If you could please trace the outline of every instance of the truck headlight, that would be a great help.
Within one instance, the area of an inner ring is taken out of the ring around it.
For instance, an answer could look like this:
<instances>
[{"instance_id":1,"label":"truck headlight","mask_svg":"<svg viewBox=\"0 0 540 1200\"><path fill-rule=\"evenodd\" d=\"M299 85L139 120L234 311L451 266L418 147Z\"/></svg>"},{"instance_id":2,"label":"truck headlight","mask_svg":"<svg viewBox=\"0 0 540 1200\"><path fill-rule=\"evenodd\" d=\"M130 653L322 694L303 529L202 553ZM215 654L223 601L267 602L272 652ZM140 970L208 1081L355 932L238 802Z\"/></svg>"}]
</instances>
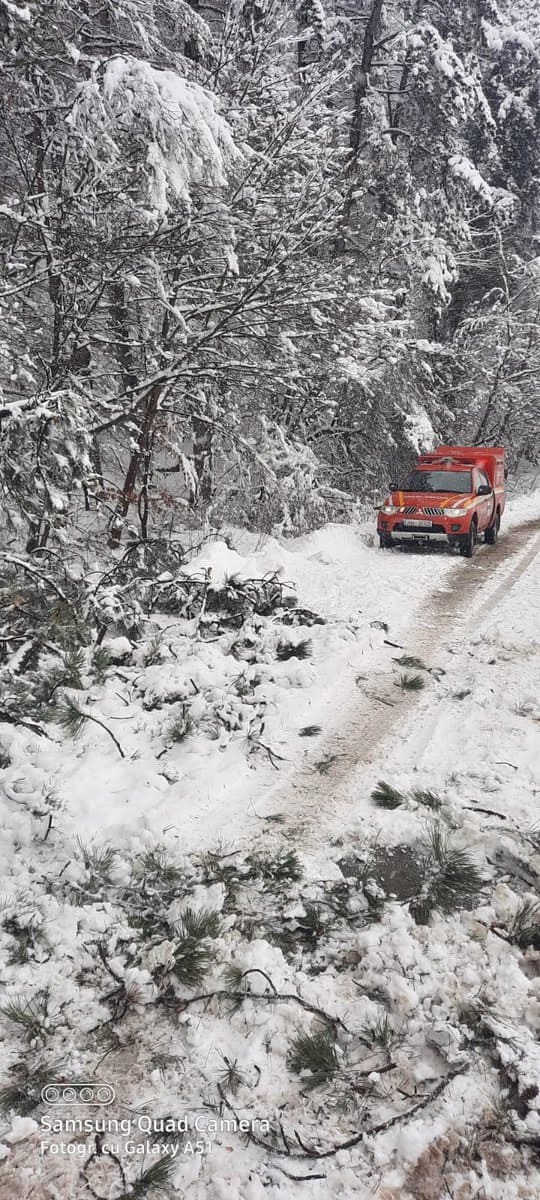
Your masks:
<instances>
[{"instance_id":1,"label":"truck headlight","mask_svg":"<svg viewBox=\"0 0 540 1200\"><path fill-rule=\"evenodd\" d=\"M451 518L462 517L467 514L467 509L463 508L455 508L446 508L444 511L444 515Z\"/></svg>"},{"instance_id":2,"label":"truck headlight","mask_svg":"<svg viewBox=\"0 0 540 1200\"><path fill-rule=\"evenodd\" d=\"M384 514L391 515L395 514L400 512L401 510L400 506L388 505L383 505L381 510Z\"/></svg>"}]
</instances>

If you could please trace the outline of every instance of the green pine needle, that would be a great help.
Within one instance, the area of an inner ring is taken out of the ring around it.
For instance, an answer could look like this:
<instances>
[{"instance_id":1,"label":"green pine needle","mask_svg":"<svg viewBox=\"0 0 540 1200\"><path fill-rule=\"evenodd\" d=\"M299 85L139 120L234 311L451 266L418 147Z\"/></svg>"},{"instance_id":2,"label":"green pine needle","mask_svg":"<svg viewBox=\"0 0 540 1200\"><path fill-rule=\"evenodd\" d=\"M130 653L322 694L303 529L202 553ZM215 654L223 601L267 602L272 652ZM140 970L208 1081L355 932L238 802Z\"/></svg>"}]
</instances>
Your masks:
<instances>
[{"instance_id":1,"label":"green pine needle","mask_svg":"<svg viewBox=\"0 0 540 1200\"><path fill-rule=\"evenodd\" d=\"M368 1042L386 1050L397 1045L403 1040L401 1035L396 1031L386 1012L374 1021L365 1024L362 1029L362 1035Z\"/></svg>"},{"instance_id":2,"label":"green pine needle","mask_svg":"<svg viewBox=\"0 0 540 1200\"><path fill-rule=\"evenodd\" d=\"M540 951L540 903L535 901L523 900L517 910L508 929L509 940L524 950L529 947Z\"/></svg>"},{"instance_id":3,"label":"green pine needle","mask_svg":"<svg viewBox=\"0 0 540 1200\"><path fill-rule=\"evenodd\" d=\"M420 670L428 670L428 669L422 660L416 656L406 654L394 659L400 666Z\"/></svg>"},{"instance_id":4,"label":"green pine needle","mask_svg":"<svg viewBox=\"0 0 540 1200\"><path fill-rule=\"evenodd\" d=\"M265 928L265 937L268 942L278 947L287 959L294 959L299 951L299 942L294 930L288 925L282 923Z\"/></svg>"},{"instance_id":5,"label":"green pine needle","mask_svg":"<svg viewBox=\"0 0 540 1200\"><path fill-rule=\"evenodd\" d=\"M300 1034L294 1040L287 1055L287 1066L293 1073L303 1077L303 1081L308 1090L312 1090L326 1084L338 1073L340 1066L336 1048L335 1035L333 1030L328 1029L312 1034Z\"/></svg>"},{"instance_id":6,"label":"green pine needle","mask_svg":"<svg viewBox=\"0 0 540 1200\"><path fill-rule=\"evenodd\" d=\"M225 968L223 974L223 979L225 990L229 991L234 994L239 993L243 988L244 973L242 969L236 965L232 964L228 964Z\"/></svg>"},{"instance_id":7,"label":"green pine needle","mask_svg":"<svg viewBox=\"0 0 540 1200\"><path fill-rule=\"evenodd\" d=\"M445 913L450 913L471 903L482 890L483 882L481 875L467 851L449 846L444 833L439 825L435 825L431 831L429 848L425 863L427 882L420 896L411 901L410 912L417 924L426 924L435 910Z\"/></svg>"},{"instance_id":8,"label":"green pine needle","mask_svg":"<svg viewBox=\"0 0 540 1200\"><path fill-rule=\"evenodd\" d=\"M5 1085L0 1088L0 1112L6 1116L13 1111L19 1115L26 1116L34 1110L37 1100L32 1096L27 1093L23 1085L15 1083Z\"/></svg>"},{"instance_id":9,"label":"green pine needle","mask_svg":"<svg viewBox=\"0 0 540 1200\"><path fill-rule=\"evenodd\" d=\"M229 1059L226 1055L222 1055L224 1065L223 1069L219 1072L218 1078L219 1082L226 1092L234 1095L246 1081L244 1073L240 1070L237 1059Z\"/></svg>"},{"instance_id":10,"label":"green pine needle","mask_svg":"<svg viewBox=\"0 0 540 1200\"><path fill-rule=\"evenodd\" d=\"M174 962L173 973L181 983L188 987L195 987L201 984L211 965L211 957L210 950L207 944L187 932L179 938L174 954Z\"/></svg>"},{"instance_id":11,"label":"green pine needle","mask_svg":"<svg viewBox=\"0 0 540 1200\"><path fill-rule=\"evenodd\" d=\"M12 918L2 923L5 930L12 938L12 943L8 950L7 961L8 965L21 965L30 961L30 951L34 946L34 932L30 925L20 925L16 918Z\"/></svg>"},{"instance_id":12,"label":"green pine needle","mask_svg":"<svg viewBox=\"0 0 540 1200\"><path fill-rule=\"evenodd\" d=\"M427 894L416 897L410 902L410 912L417 925L427 925L436 907L432 894L428 891Z\"/></svg>"},{"instance_id":13,"label":"green pine needle","mask_svg":"<svg viewBox=\"0 0 540 1200\"><path fill-rule=\"evenodd\" d=\"M76 702L70 697L66 695L63 700L58 706L56 710L56 721L73 737L78 736L82 730L86 718L84 713L80 710Z\"/></svg>"},{"instance_id":14,"label":"green pine needle","mask_svg":"<svg viewBox=\"0 0 540 1200\"><path fill-rule=\"evenodd\" d=\"M411 798L416 802L434 810L440 809L442 806L442 802L439 796L429 790L421 789L414 789L411 793Z\"/></svg>"},{"instance_id":15,"label":"green pine needle","mask_svg":"<svg viewBox=\"0 0 540 1200\"><path fill-rule=\"evenodd\" d=\"M66 651L63 656L63 681L65 686L80 690L83 686L82 678L85 668L85 655L81 648L75 648Z\"/></svg>"},{"instance_id":16,"label":"green pine needle","mask_svg":"<svg viewBox=\"0 0 540 1200\"><path fill-rule=\"evenodd\" d=\"M294 851L282 851L274 858L255 856L250 856L247 861L255 876L259 876L264 880L271 882L298 881L302 876L302 870L299 858Z\"/></svg>"},{"instance_id":17,"label":"green pine needle","mask_svg":"<svg viewBox=\"0 0 540 1200\"><path fill-rule=\"evenodd\" d=\"M425 688L425 681L420 675L409 675L404 673L400 676L399 685L402 690L413 691L419 691Z\"/></svg>"},{"instance_id":18,"label":"green pine needle","mask_svg":"<svg viewBox=\"0 0 540 1200\"><path fill-rule=\"evenodd\" d=\"M168 858L166 850L161 846L142 852L138 857L136 865L136 873L143 877L145 889L151 888L160 892L169 891L184 880L184 873Z\"/></svg>"},{"instance_id":19,"label":"green pine needle","mask_svg":"<svg viewBox=\"0 0 540 1200\"><path fill-rule=\"evenodd\" d=\"M41 1102L41 1093L43 1088L50 1080L60 1076L60 1069L58 1064L49 1063L45 1064L40 1063L29 1065L28 1055L24 1060L17 1063L9 1070L13 1077L13 1081L0 1087L0 1111L8 1116L12 1112L22 1116L27 1116L33 1112Z\"/></svg>"},{"instance_id":20,"label":"green pine needle","mask_svg":"<svg viewBox=\"0 0 540 1200\"><path fill-rule=\"evenodd\" d=\"M162 641L162 634L157 632L149 641L142 655L142 662L145 667L161 664L164 660Z\"/></svg>"},{"instance_id":21,"label":"green pine needle","mask_svg":"<svg viewBox=\"0 0 540 1200\"><path fill-rule=\"evenodd\" d=\"M151 1193L161 1190L170 1183L171 1178L175 1165L175 1158L169 1155L157 1160L144 1170L141 1173L137 1180L132 1184L129 1192L130 1200L142 1200Z\"/></svg>"},{"instance_id":22,"label":"green pine needle","mask_svg":"<svg viewBox=\"0 0 540 1200\"><path fill-rule=\"evenodd\" d=\"M326 758L319 761L314 764L319 773L323 775L328 774L332 766L336 760L336 755L331 755Z\"/></svg>"},{"instance_id":23,"label":"green pine needle","mask_svg":"<svg viewBox=\"0 0 540 1200\"><path fill-rule=\"evenodd\" d=\"M77 840L79 851L79 855L82 860L85 869L92 878L99 878L105 882L109 881L112 868L114 864L117 853L115 849L107 845L99 846L85 844L79 837Z\"/></svg>"},{"instance_id":24,"label":"green pine needle","mask_svg":"<svg viewBox=\"0 0 540 1200\"><path fill-rule=\"evenodd\" d=\"M0 1012L9 1020L18 1025L30 1040L43 1036L46 1030L46 1022L48 1014L48 995L45 994L33 1000L26 1001L18 996L0 1008Z\"/></svg>"},{"instance_id":25,"label":"green pine needle","mask_svg":"<svg viewBox=\"0 0 540 1200\"><path fill-rule=\"evenodd\" d=\"M219 936L221 931L221 921L219 913L213 910L202 909L200 910L194 910L187 908L182 916L182 930L197 938L215 938Z\"/></svg>"},{"instance_id":26,"label":"green pine needle","mask_svg":"<svg viewBox=\"0 0 540 1200\"><path fill-rule=\"evenodd\" d=\"M112 665L110 651L105 647L99 646L93 651L91 667L97 677L98 680L102 680Z\"/></svg>"},{"instance_id":27,"label":"green pine needle","mask_svg":"<svg viewBox=\"0 0 540 1200\"><path fill-rule=\"evenodd\" d=\"M379 781L376 787L371 794L372 799L378 807L389 809L394 809L405 803L405 796L396 789L384 781Z\"/></svg>"},{"instance_id":28,"label":"green pine needle","mask_svg":"<svg viewBox=\"0 0 540 1200\"><path fill-rule=\"evenodd\" d=\"M173 972L179 981L190 988L201 984L210 967L213 957L210 940L219 936L221 925L219 914L209 910L194 911L187 908L182 917L181 930L174 953L174 963Z\"/></svg>"},{"instance_id":29,"label":"green pine needle","mask_svg":"<svg viewBox=\"0 0 540 1200\"><path fill-rule=\"evenodd\" d=\"M190 715L188 707L184 705L179 713L173 719L167 729L166 737L169 742L180 743L184 741L195 729L195 721Z\"/></svg>"},{"instance_id":30,"label":"green pine needle","mask_svg":"<svg viewBox=\"0 0 540 1200\"><path fill-rule=\"evenodd\" d=\"M276 649L276 658L280 661L287 661L292 658L302 659L306 659L310 657L312 650L312 643L310 639L305 639L295 644L284 641L279 642Z\"/></svg>"}]
</instances>

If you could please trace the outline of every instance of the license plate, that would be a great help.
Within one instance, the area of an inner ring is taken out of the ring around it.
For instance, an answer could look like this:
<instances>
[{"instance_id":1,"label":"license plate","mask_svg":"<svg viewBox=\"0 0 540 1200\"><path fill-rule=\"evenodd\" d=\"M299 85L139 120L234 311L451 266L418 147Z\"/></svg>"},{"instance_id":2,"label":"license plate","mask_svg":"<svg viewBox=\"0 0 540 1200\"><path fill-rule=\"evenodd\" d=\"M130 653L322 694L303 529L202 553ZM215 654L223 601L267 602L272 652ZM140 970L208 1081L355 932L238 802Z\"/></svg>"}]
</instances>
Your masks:
<instances>
[{"instance_id":1,"label":"license plate","mask_svg":"<svg viewBox=\"0 0 540 1200\"><path fill-rule=\"evenodd\" d=\"M410 520L404 520L403 524L408 528L428 529L432 528L432 520L416 520L412 519Z\"/></svg>"}]
</instances>

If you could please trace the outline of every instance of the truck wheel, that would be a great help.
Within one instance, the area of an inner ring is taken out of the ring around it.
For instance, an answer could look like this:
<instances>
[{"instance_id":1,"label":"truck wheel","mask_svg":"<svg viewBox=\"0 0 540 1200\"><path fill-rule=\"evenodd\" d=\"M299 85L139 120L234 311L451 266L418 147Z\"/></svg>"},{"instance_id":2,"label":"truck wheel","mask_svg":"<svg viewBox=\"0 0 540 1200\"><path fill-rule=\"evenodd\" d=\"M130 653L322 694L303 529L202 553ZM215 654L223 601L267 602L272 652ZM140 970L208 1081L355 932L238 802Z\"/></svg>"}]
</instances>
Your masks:
<instances>
[{"instance_id":1,"label":"truck wheel","mask_svg":"<svg viewBox=\"0 0 540 1200\"><path fill-rule=\"evenodd\" d=\"M383 533L379 535L379 545L381 549L390 548L393 546L393 541L390 534Z\"/></svg>"},{"instance_id":2,"label":"truck wheel","mask_svg":"<svg viewBox=\"0 0 540 1200\"><path fill-rule=\"evenodd\" d=\"M477 523L475 517L471 522L468 534L462 535L460 543L460 555L472 559L477 542Z\"/></svg>"},{"instance_id":3,"label":"truck wheel","mask_svg":"<svg viewBox=\"0 0 540 1200\"><path fill-rule=\"evenodd\" d=\"M489 545L495 545L497 541L500 527L500 513L498 510L497 512L495 520L492 526L485 531L485 542Z\"/></svg>"}]
</instances>

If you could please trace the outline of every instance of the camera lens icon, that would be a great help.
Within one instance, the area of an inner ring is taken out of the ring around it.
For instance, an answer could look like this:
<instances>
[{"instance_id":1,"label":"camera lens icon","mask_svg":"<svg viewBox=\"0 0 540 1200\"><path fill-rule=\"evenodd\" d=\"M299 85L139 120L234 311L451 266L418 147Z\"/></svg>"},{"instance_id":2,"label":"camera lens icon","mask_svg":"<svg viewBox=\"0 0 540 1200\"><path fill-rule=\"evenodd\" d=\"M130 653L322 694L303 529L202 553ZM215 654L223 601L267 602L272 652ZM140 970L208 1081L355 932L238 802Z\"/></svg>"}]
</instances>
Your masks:
<instances>
[{"instance_id":1,"label":"camera lens icon","mask_svg":"<svg viewBox=\"0 0 540 1200\"><path fill-rule=\"evenodd\" d=\"M41 1092L41 1098L44 1103L51 1105L71 1105L75 1104L96 1105L109 1105L115 1098L115 1091L111 1084L84 1082L78 1083L54 1082L44 1086Z\"/></svg>"}]
</instances>

